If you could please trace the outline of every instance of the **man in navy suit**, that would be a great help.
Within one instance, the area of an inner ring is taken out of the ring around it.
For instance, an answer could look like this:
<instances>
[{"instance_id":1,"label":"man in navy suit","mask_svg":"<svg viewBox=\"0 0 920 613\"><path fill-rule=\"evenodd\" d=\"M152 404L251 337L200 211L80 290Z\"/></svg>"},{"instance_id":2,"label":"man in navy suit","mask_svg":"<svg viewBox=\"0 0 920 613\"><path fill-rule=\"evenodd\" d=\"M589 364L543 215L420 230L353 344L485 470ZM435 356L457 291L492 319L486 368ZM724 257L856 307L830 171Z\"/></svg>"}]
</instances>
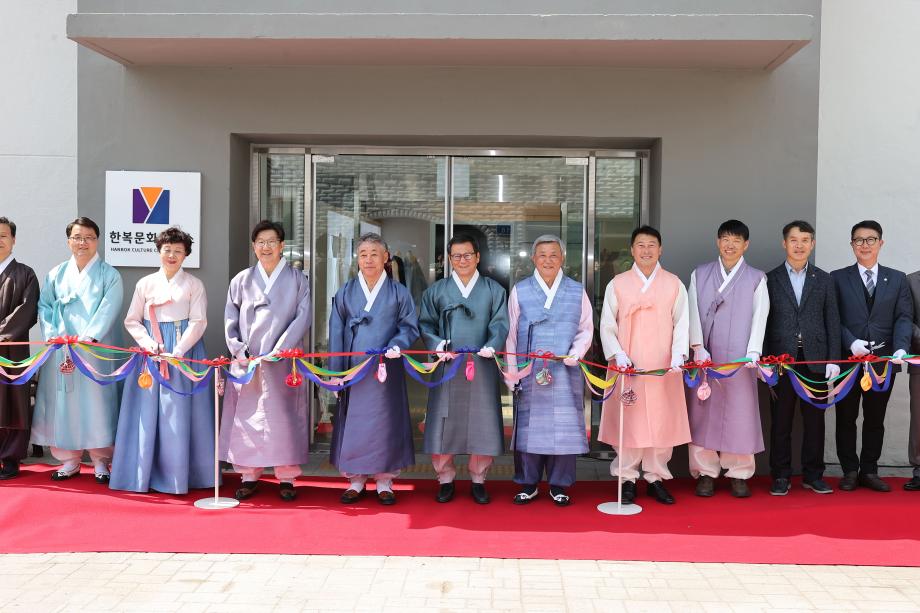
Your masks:
<instances>
[{"instance_id":1,"label":"man in navy suit","mask_svg":"<svg viewBox=\"0 0 920 613\"><path fill-rule=\"evenodd\" d=\"M873 220L865 220L854 225L851 231L851 245L857 260L856 264L831 272L836 288L840 313L843 351L858 357L872 353L892 356L892 382L911 343L913 310L912 299L905 273L878 264L879 252L884 243L880 224ZM884 392L864 391L856 384L847 396L836 403L836 441L838 455L844 475L839 487L842 491L850 491L860 485L879 492L891 491L889 485L878 477L878 463L884 439L884 419L891 388ZM856 452L856 425L861 399L863 411L862 454Z\"/></svg>"}]
</instances>

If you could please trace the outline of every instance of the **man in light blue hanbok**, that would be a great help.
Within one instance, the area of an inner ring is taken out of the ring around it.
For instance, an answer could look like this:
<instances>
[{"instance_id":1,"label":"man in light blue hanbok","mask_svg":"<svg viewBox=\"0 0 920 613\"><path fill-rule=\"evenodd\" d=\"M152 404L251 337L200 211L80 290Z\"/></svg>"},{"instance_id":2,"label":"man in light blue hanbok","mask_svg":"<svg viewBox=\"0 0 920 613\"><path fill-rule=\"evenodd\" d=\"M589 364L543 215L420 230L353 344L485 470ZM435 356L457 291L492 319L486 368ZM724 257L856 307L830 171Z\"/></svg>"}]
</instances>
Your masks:
<instances>
[{"instance_id":1,"label":"man in light blue hanbok","mask_svg":"<svg viewBox=\"0 0 920 613\"><path fill-rule=\"evenodd\" d=\"M400 350L409 347L419 336L414 302L406 287L384 275L384 266L389 256L387 245L378 234L368 233L360 237L357 246L359 274L335 294L331 309L329 327L329 352L336 353L386 349L386 379L382 382L369 375L340 394L334 426L330 461L351 483L340 499L343 504L352 504L364 496L366 480L371 476L375 478L378 501L386 506L396 503L391 484L401 469L414 464L414 453L404 368ZM360 364L366 357L359 355L350 357L334 357L330 359L330 369L342 371Z\"/></svg>"},{"instance_id":2,"label":"man in light blue hanbok","mask_svg":"<svg viewBox=\"0 0 920 613\"><path fill-rule=\"evenodd\" d=\"M62 358L49 360L41 368L32 429L32 443L51 446L52 455L64 465L51 475L53 480L66 480L78 474L83 451L87 450L94 465L96 481L104 484L109 482L109 466L113 452L119 402L117 385L99 385L80 372L63 373L60 368ZM38 311L39 321L44 339L63 336L76 336L82 341L119 345L118 325L123 298L122 277L113 267L100 260L97 252L99 232L98 225L89 218L79 217L66 227L68 243L73 254L70 260L55 267L46 276L39 296ZM112 362L97 359L84 352L80 356L90 367L103 374L110 374L113 369Z\"/></svg>"},{"instance_id":3,"label":"man in light blue hanbok","mask_svg":"<svg viewBox=\"0 0 920 613\"><path fill-rule=\"evenodd\" d=\"M556 505L565 506L571 501L565 490L575 482L577 455L588 452L584 411L584 379L578 363L590 347L593 335L593 308L581 284L562 274L565 252L562 240L551 234L536 238L531 253L536 272L515 285L509 296L509 315L510 327L505 350L510 354L549 353L564 358L562 362L554 360L537 360L533 374L522 379L515 394L515 421L512 445L515 451L515 482L523 487L514 499L514 504L527 504L538 495L538 485L545 470L550 487L550 495Z\"/></svg>"}]
</instances>

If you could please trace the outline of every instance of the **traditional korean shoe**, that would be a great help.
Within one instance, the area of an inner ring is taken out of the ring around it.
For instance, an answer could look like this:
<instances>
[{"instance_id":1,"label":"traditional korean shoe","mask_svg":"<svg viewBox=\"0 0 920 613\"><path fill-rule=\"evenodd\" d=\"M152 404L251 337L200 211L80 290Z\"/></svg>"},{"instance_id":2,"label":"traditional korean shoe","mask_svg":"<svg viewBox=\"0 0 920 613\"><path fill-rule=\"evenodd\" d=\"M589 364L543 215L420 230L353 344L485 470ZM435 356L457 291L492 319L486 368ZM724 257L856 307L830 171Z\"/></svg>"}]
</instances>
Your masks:
<instances>
[{"instance_id":1,"label":"traditional korean shoe","mask_svg":"<svg viewBox=\"0 0 920 613\"><path fill-rule=\"evenodd\" d=\"M294 486L293 482L280 482L280 486L279 493L280 498L285 501L293 501L297 497L297 493Z\"/></svg>"},{"instance_id":2,"label":"traditional korean shoe","mask_svg":"<svg viewBox=\"0 0 920 613\"><path fill-rule=\"evenodd\" d=\"M55 481L61 481L69 479L78 475L80 471L80 467L79 465L70 471L64 469L60 469L51 474L51 479Z\"/></svg>"},{"instance_id":3,"label":"traditional korean shoe","mask_svg":"<svg viewBox=\"0 0 920 613\"><path fill-rule=\"evenodd\" d=\"M890 486L875 473L864 473L859 475L858 479L859 485L877 492L890 492L891 490Z\"/></svg>"},{"instance_id":4,"label":"traditional korean shoe","mask_svg":"<svg viewBox=\"0 0 920 613\"><path fill-rule=\"evenodd\" d=\"M453 482L449 482L447 483L441 483L436 497L437 502L441 503L445 503L449 502L453 499L455 491L455 486Z\"/></svg>"},{"instance_id":5,"label":"traditional korean shoe","mask_svg":"<svg viewBox=\"0 0 920 613\"><path fill-rule=\"evenodd\" d=\"M478 504L490 504L490 497L483 483L477 483L473 482L471 488L471 494L474 500Z\"/></svg>"},{"instance_id":6,"label":"traditional korean shoe","mask_svg":"<svg viewBox=\"0 0 920 613\"><path fill-rule=\"evenodd\" d=\"M832 494L834 490L829 484L822 479L818 478L810 481L803 480L803 488L811 490L817 494Z\"/></svg>"},{"instance_id":7,"label":"traditional korean shoe","mask_svg":"<svg viewBox=\"0 0 920 613\"><path fill-rule=\"evenodd\" d=\"M528 504L538 495L539 491L536 485L528 485L523 487L522 491L514 496L513 503L517 505L523 505Z\"/></svg>"},{"instance_id":8,"label":"traditional korean shoe","mask_svg":"<svg viewBox=\"0 0 920 613\"><path fill-rule=\"evenodd\" d=\"M243 481L240 486L235 492L234 497L238 500L244 500L250 498L256 493L258 486L258 481Z\"/></svg>"},{"instance_id":9,"label":"traditional korean shoe","mask_svg":"<svg viewBox=\"0 0 920 613\"><path fill-rule=\"evenodd\" d=\"M652 497L661 504L671 505L675 503L673 496L668 491L661 480L653 482L647 484L647 494Z\"/></svg>"},{"instance_id":10,"label":"traditional korean shoe","mask_svg":"<svg viewBox=\"0 0 920 613\"><path fill-rule=\"evenodd\" d=\"M751 492L746 479L730 478L731 488L731 496L738 498L746 498L751 496Z\"/></svg>"},{"instance_id":11,"label":"traditional korean shoe","mask_svg":"<svg viewBox=\"0 0 920 613\"><path fill-rule=\"evenodd\" d=\"M624 481L622 484L621 495L620 500L621 504L633 504L637 493L635 481Z\"/></svg>"},{"instance_id":12,"label":"traditional korean shoe","mask_svg":"<svg viewBox=\"0 0 920 613\"><path fill-rule=\"evenodd\" d=\"M2 465L2 469L0 469L0 480L7 480L12 479L18 476L20 464L18 460L9 459L7 460L3 460Z\"/></svg>"},{"instance_id":13,"label":"traditional korean shoe","mask_svg":"<svg viewBox=\"0 0 920 613\"><path fill-rule=\"evenodd\" d=\"M715 481L711 476L702 475L698 478L695 493L696 495L702 497L712 497L714 494Z\"/></svg>"},{"instance_id":14,"label":"traditional korean shoe","mask_svg":"<svg viewBox=\"0 0 920 613\"><path fill-rule=\"evenodd\" d=\"M96 473L94 476L95 482L102 485L110 483L110 475L108 474Z\"/></svg>"},{"instance_id":15,"label":"traditional korean shoe","mask_svg":"<svg viewBox=\"0 0 920 613\"><path fill-rule=\"evenodd\" d=\"M378 502L383 505L388 506L396 504L396 498L394 492L387 490L377 492Z\"/></svg>"},{"instance_id":16,"label":"traditional korean shoe","mask_svg":"<svg viewBox=\"0 0 920 613\"><path fill-rule=\"evenodd\" d=\"M907 491L920 491L920 476L915 476L910 480L903 484L903 489Z\"/></svg>"},{"instance_id":17,"label":"traditional korean shoe","mask_svg":"<svg viewBox=\"0 0 920 613\"><path fill-rule=\"evenodd\" d=\"M787 495L791 488L791 484L788 478L781 477L773 479L770 490L770 494L774 496L783 496Z\"/></svg>"},{"instance_id":18,"label":"traditional korean shoe","mask_svg":"<svg viewBox=\"0 0 920 613\"><path fill-rule=\"evenodd\" d=\"M365 496L366 490L362 488L360 491L356 490L352 488L348 488L350 489L345 490L340 497L340 502L344 504L353 504L355 503Z\"/></svg>"},{"instance_id":19,"label":"traditional korean shoe","mask_svg":"<svg viewBox=\"0 0 920 613\"><path fill-rule=\"evenodd\" d=\"M555 505L563 507L565 506L569 506L571 503L570 497L566 494L564 488L556 486L550 486L550 495Z\"/></svg>"},{"instance_id":20,"label":"traditional korean shoe","mask_svg":"<svg viewBox=\"0 0 920 613\"><path fill-rule=\"evenodd\" d=\"M846 473L841 479L839 485L839 489L842 491L851 491L855 490L858 486L858 480L857 475L859 474L855 471L851 471Z\"/></svg>"}]
</instances>

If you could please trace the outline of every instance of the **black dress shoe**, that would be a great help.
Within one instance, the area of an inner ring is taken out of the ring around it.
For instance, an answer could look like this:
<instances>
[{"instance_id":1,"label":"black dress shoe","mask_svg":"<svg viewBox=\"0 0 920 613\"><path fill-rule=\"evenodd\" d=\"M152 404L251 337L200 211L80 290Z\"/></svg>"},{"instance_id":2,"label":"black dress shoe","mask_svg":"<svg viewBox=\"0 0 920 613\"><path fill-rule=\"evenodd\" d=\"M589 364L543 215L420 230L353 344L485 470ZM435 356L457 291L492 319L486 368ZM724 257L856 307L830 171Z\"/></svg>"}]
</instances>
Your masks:
<instances>
[{"instance_id":1,"label":"black dress shoe","mask_svg":"<svg viewBox=\"0 0 920 613\"><path fill-rule=\"evenodd\" d=\"M702 497L712 497L714 493L715 480L711 476L702 475L698 478L695 493L696 495Z\"/></svg>"},{"instance_id":2,"label":"black dress shoe","mask_svg":"<svg viewBox=\"0 0 920 613\"><path fill-rule=\"evenodd\" d=\"M563 507L571 504L570 497L565 492L564 488L557 486L550 486L550 495L555 505Z\"/></svg>"},{"instance_id":3,"label":"black dress shoe","mask_svg":"<svg viewBox=\"0 0 920 613\"><path fill-rule=\"evenodd\" d=\"M362 488L360 491L350 488L345 490L340 497L340 502L344 504L353 504L360 500L360 499L364 497L366 490Z\"/></svg>"},{"instance_id":4,"label":"black dress shoe","mask_svg":"<svg viewBox=\"0 0 920 613\"><path fill-rule=\"evenodd\" d=\"M394 492L390 491L381 491L377 493L378 502L383 505L388 506L396 504L396 498Z\"/></svg>"},{"instance_id":5,"label":"black dress shoe","mask_svg":"<svg viewBox=\"0 0 920 613\"><path fill-rule=\"evenodd\" d=\"M785 496L791 490L791 484L789 479L780 477L773 480L770 491L770 494L776 496Z\"/></svg>"},{"instance_id":6,"label":"black dress shoe","mask_svg":"<svg viewBox=\"0 0 920 613\"><path fill-rule=\"evenodd\" d=\"M803 480L803 486L805 489L809 489L818 494L832 494L834 490L830 485L821 478L810 480L811 481Z\"/></svg>"},{"instance_id":7,"label":"black dress shoe","mask_svg":"<svg viewBox=\"0 0 920 613\"><path fill-rule=\"evenodd\" d=\"M647 484L647 494L660 503L670 505L676 503L673 497L666 489L661 480Z\"/></svg>"},{"instance_id":8,"label":"black dress shoe","mask_svg":"<svg viewBox=\"0 0 920 613\"><path fill-rule=\"evenodd\" d=\"M746 498L751 496L751 492L746 479L730 478L731 488L731 496L738 498Z\"/></svg>"},{"instance_id":9,"label":"black dress shoe","mask_svg":"<svg viewBox=\"0 0 920 613\"><path fill-rule=\"evenodd\" d=\"M240 486L235 492L234 497L238 500L244 500L250 498L256 493L258 485L258 481L243 481Z\"/></svg>"},{"instance_id":10,"label":"black dress shoe","mask_svg":"<svg viewBox=\"0 0 920 613\"><path fill-rule=\"evenodd\" d=\"M296 498L297 494L296 490L292 482L281 482L280 484L279 495L282 500L287 501L292 501Z\"/></svg>"},{"instance_id":11,"label":"black dress shoe","mask_svg":"<svg viewBox=\"0 0 920 613\"><path fill-rule=\"evenodd\" d=\"M453 482L446 483L441 483L436 498L437 502L441 503L445 503L449 502L453 499L455 491L455 486Z\"/></svg>"},{"instance_id":12,"label":"black dress shoe","mask_svg":"<svg viewBox=\"0 0 920 613\"><path fill-rule=\"evenodd\" d=\"M621 504L633 504L637 493L635 481L624 481L622 484L621 496L620 500Z\"/></svg>"},{"instance_id":13,"label":"black dress shoe","mask_svg":"<svg viewBox=\"0 0 920 613\"><path fill-rule=\"evenodd\" d=\"M519 493L514 496L513 503L517 505L523 505L528 504L538 495L539 491L536 485L525 485Z\"/></svg>"},{"instance_id":14,"label":"black dress shoe","mask_svg":"<svg viewBox=\"0 0 920 613\"><path fill-rule=\"evenodd\" d=\"M478 504L490 504L490 497L483 483L472 483L471 490L471 494L474 500Z\"/></svg>"},{"instance_id":15,"label":"black dress shoe","mask_svg":"<svg viewBox=\"0 0 920 613\"><path fill-rule=\"evenodd\" d=\"M103 485L110 483L110 474L94 474L95 483Z\"/></svg>"},{"instance_id":16,"label":"black dress shoe","mask_svg":"<svg viewBox=\"0 0 920 613\"><path fill-rule=\"evenodd\" d=\"M856 471L852 471L844 474L840 481L839 486L840 491L851 491L855 490L858 486L858 480Z\"/></svg>"},{"instance_id":17,"label":"black dress shoe","mask_svg":"<svg viewBox=\"0 0 920 613\"><path fill-rule=\"evenodd\" d=\"M865 473L859 475L858 479L859 485L877 492L890 492L891 489L889 485L884 481L875 473Z\"/></svg>"},{"instance_id":18,"label":"black dress shoe","mask_svg":"<svg viewBox=\"0 0 920 613\"><path fill-rule=\"evenodd\" d=\"M3 460L2 465L2 469L0 469L0 480L6 480L16 478L19 474L19 468L20 464L18 460L7 459L9 460Z\"/></svg>"},{"instance_id":19,"label":"black dress shoe","mask_svg":"<svg viewBox=\"0 0 920 613\"><path fill-rule=\"evenodd\" d=\"M920 491L920 476L914 476L912 479L904 483L903 489L907 491Z\"/></svg>"},{"instance_id":20,"label":"black dress shoe","mask_svg":"<svg viewBox=\"0 0 920 613\"><path fill-rule=\"evenodd\" d=\"M80 470L78 466L76 469L70 472L66 471L62 469L58 470L51 474L51 479L55 481L61 481L69 479L79 475Z\"/></svg>"}]
</instances>

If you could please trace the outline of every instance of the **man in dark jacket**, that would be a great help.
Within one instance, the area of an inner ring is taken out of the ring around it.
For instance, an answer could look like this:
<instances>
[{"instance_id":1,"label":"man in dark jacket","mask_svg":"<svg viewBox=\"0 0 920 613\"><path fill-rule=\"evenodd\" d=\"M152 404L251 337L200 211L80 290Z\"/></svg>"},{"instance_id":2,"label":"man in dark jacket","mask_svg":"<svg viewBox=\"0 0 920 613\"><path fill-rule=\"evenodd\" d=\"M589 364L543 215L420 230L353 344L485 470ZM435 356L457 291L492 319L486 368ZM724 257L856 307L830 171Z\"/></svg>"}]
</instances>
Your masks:
<instances>
[{"instance_id":1,"label":"man in dark jacket","mask_svg":"<svg viewBox=\"0 0 920 613\"><path fill-rule=\"evenodd\" d=\"M815 229L807 221L796 220L783 227L783 245L786 255L785 262L766 274L771 307L765 336L764 355L791 355L798 361L813 361L820 362L840 359L840 320L834 283L830 275L808 261L815 245ZM801 461L804 487L820 494L830 494L834 491L824 480L824 411L798 398L790 379L794 375L786 374L780 378L771 407L770 465L773 479L771 495L786 495L791 488L792 460L792 427L796 404L800 406L803 424L803 435ZM831 363L795 367L799 372L813 379L832 379L841 373L838 365Z\"/></svg>"},{"instance_id":2,"label":"man in dark jacket","mask_svg":"<svg viewBox=\"0 0 920 613\"><path fill-rule=\"evenodd\" d=\"M920 491L920 365L908 365L909 377L910 403L910 422L908 452L909 460L913 468L913 478L904 484L904 489L910 491ZM907 275L908 284L912 297L914 310L910 353L916 355L920 354L920 270Z\"/></svg>"}]
</instances>

